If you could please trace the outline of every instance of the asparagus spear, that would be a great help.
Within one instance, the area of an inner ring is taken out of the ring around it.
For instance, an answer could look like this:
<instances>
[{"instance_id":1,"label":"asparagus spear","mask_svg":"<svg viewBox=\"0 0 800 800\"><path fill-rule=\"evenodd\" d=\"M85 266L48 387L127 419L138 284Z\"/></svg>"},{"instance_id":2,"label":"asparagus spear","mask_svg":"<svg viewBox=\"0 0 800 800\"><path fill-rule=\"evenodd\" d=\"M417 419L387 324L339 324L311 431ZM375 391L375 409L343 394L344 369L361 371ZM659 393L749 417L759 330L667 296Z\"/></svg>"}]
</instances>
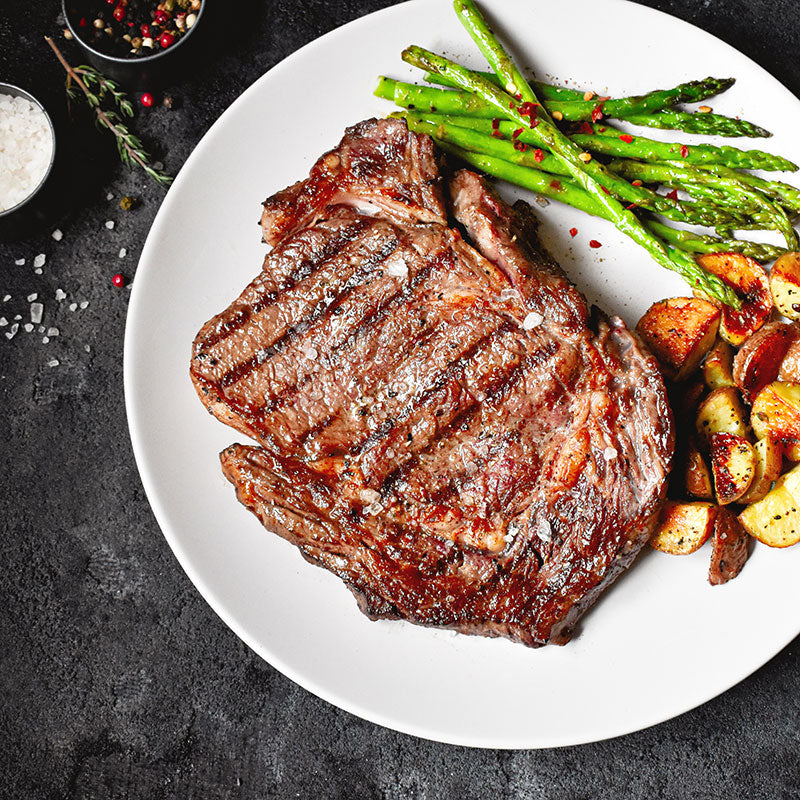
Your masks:
<instances>
[{"instance_id":1,"label":"asparagus spear","mask_svg":"<svg viewBox=\"0 0 800 800\"><path fill-rule=\"evenodd\" d=\"M765 129L750 122L712 113L691 113L665 110L651 114L634 114L626 116L626 121L636 125L664 129L675 129L690 133L713 135L717 135L725 137L747 137L756 138L771 137L771 133Z\"/></svg>"},{"instance_id":2,"label":"asparagus spear","mask_svg":"<svg viewBox=\"0 0 800 800\"><path fill-rule=\"evenodd\" d=\"M512 140L512 133L521 130L509 122L495 122L487 120L472 120L465 123L465 118L436 115L423 115L412 112L396 112L389 116L404 119L410 130L427 134L439 140L447 141L465 149L501 158L507 161L561 176L571 175L569 169L551 153L543 150L522 149L519 143L523 136L530 140L531 134L524 132ZM712 227L721 224L738 224L740 219L737 214L714 208L685 203L660 195L648 188L633 185L608 172L601 177L602 185L624 201L655 212L675 221ZM507 134L507 138L498 138L494 135L502 131Z\"/></svg>"},{"instance_id":3,"label":"asparagus spear","mask_svg":"<svg viewBox=\"0 0 800 800\"><path fill-rule=\"evenodd\" d=\"M798 246L797 234L783 209L774 203L767 197L738 179L727 176L720 176L706 170L692 168L672 162L658 163L643 163L631 161L614 161L612 167L625 177L683 187L690 193L696 189L702 191L702 187L710 187L728 195L732 202L742 204L747 208L750 215L755 213L748 208L761 208L766 216L784 236L789 249L796 250Z\"/></svg>"},{"instance_id":4,"label":"asparagus spear","mask_svg":"<svg viewBox=\"0 0 800 800\"><path fill-rule=\"evenodd\" d=\"M585 94L584 91L571 89L566 87L561 87L537 81L531 81L538 96L545 100L582 100ZM426 72L424 78L429 83L451 87L455 87L454 83L448 79L433 72ZM496 76L492 72L484 71L478 71L478 74L490 81L497 82Z\"/></svg>"},{"instance_id":5,"label":"asparagus spear","mask_svg":"<svg viewBox=\"0 0 800 800\"><path fill-rule=\"evenodd\" d=\"M717 175L734 178L770 197L791 212L800 214L800 191L795 187L783 182L763 179L745 172L736 172L721 165L703 165L703 168Z\"/></svg>"},{"instance_id":6,"label":"asparagus spear","mask_svg":"<svg viewBox=\"0 0 800 800\"><path fill-rule=\"evenodd\" d=\"M676 271L698 288L729 305L740 307L741 303L732 290L717 277L701 269L694 260L680 251L668 251L664 244L643 227L634 214L605 192L598 178L608 172L594 161L585 161L583 152L556 127L546 110L540 106L532 89L519 72L516 66L494 37L474 4L469 0L456 0L455 6L461 20L505 87L523 98L530 106L527 118L515 104L513 96L454 62L415 45L403 51L403 59L415 66L436 72L452 79L463 89L475 92L499 111L521 125L537 131L542 141L569 169L576 182L591 195L608 214L618 229L638 242L664 267ZM538 117L534 118L534 111L539 108Z\"/></svg>"},{"instance_id":7,"label":"asparagus spear","mask_svg":"<svg viewBox=\"0 0 800 800\"><path fill-rule=\"evenodd\" d=\"M758 150L742 150L734 147L705 144L686 145L679 143L666 143L639 136L632 137L614 128L596 125L594 134L578 133L570 136L578 145L592 152L617 157L641 159L648 161L677 161L681 159L688 164L718 164L732 168L757 169L772 171L797 171L797 165L785 158ZM599 132L599 127L605 127L606 131Z\"/></svg>"},{"instance_id":8,"label":"asparagus spear","mask_svg":"<svg viewBox=\"0 0 800 800\"><path fill-rule=\"evenodd\" d=\"M642 96L603 101L598 99L588 100L545 100L544 105L551 114L555 112L568 122L594 121L602 116L629 119L652 116L652 112L657 111L691 93L696 87L692 84L684 84L671 90L662 90ZM487 117L497 116L497 111L489 104L474 96L457 91L427 87L379 76L379 83L374 92L376 96L393 101L403 107L413 109L431 109L440 113ZM719 79L707 79L701 83L709 92L713 82L713 88L726 87ZM705 118L713 115L683 115L688 117L701 116ZM702 91L698 90L696 94L701 95ZM479 73L475 73L476 77L481 77ZM488 83L492 83L487 79L483 78Z\"/></svg>"}]
</instances>

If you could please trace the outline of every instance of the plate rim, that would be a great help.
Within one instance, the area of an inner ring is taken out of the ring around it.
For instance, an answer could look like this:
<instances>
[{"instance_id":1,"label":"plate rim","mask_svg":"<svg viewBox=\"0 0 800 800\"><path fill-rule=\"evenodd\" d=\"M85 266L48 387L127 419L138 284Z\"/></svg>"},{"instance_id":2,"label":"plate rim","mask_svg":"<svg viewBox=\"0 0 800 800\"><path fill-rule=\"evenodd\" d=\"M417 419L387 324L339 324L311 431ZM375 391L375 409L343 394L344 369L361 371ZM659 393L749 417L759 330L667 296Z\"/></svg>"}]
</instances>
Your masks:
<instances>
[{"instance_id":1,"label":"plate rim","mask_svg":"<svg viewBox=\"0 0 800 800\"><path fill-rule=\"evenodd\" d=\"M134 279L128 307L123 347L123 387L128 430L137 467L150 507L162 533L179 564L202 597L224 624L260 658L307 691L342 710L385 728L411 736L451 745L484 749L526 750L560 748L610 740L647 729L680 716L722 695L763 667L800 634L800 621L793 633L773 647L760 649L758 657L738 663L747 665L736 671L736 677L699 700L691 699L666 715L657 712L641 721L625 725L617 725L615 730L602 734L590 733L585 736L565 735L550 737L547 742L521 742L517 737L505 740L495 737L481 739L472 735L447 735L424 724L413 724L375 712L370 707L341 696L295 669L274 651L270 651L246 631L215 591L201 576L189 551L184 547L168 522L168 514L149 468L145 438L146 420L141 419L139 405L135 397L136 346L137 320L144 310L144 289L138 290L139 281ZM353 19L308 42L282 59L257 79L227 106L203 135L185 161L158 210L143 245L135 275L146 274L153 259L151 251L177 194L173 189L182 184L194 163L198 161L229 113L244 103L266 82L287 69L321 42L337 38L368 20L413 6L440 5L448 0L405 0ZM780 86L793 100L800 115L800 101L786 85L750 57L722 39L694 24L669 13L631 0L601 0L605 6L622 9L637 6L644 14L664 17L695 29L745 61L757 76ZM581 5L591 0L567 0L571 4ZM498 0L510 4L522 0Z\"/></svg>"}]
</instances>

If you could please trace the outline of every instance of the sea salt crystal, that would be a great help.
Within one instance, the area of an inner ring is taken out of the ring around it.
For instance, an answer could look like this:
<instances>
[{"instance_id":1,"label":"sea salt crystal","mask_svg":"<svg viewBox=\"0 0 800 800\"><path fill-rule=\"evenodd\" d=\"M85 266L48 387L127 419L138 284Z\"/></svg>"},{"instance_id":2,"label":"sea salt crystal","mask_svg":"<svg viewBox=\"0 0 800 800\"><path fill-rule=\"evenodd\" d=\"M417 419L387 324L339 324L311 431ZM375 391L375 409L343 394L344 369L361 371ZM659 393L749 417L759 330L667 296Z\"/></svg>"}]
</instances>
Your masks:
<instances>
[{"instance_id":1,"label":"sea salt crystal","mask_svg":"<svg viewBox=\"0 0 800 800\"><path fill-rule=\"evenodd\" d=\"M544 541L552 541L552 529L548 520L541 518L537 526L537 534L540 539Z\"/></svg>"},{"instance_id":2,"label":"sea salt crystal","mask_svg":"<svg viewBox=\"0 0 800 800\"><path fill-rule=\"evenodd\" d=\"M618 455L617 450L613 447L609 446L603 450L603 454L606 461L610 461L615 459Z\"/></svg>"},{"instance_id":3,"label":"sea salt crystal","mask_svg":"<svg viewBox=\"0 0 800 800\"><path fill-rule=\"evenodd\" d=\"M515 523L510 523L507 529L507 531L503 538L506 543L510 543L514 538L518 532L519 528Z\"/></svg>"},{"instance_id":4,"label":"sea salt crystal","mask_svg":"<svg viewBox=\"0 0 800 800\"><path fill-rule=\"evenodd\" d=\"M77 303L71 303L68 308L69 308L69 310L74 312L78 307Z\"/></svg>"},{"instance_id":5,"label":"sea salt crystal","mask_svg":"<svg viewBox=\"0 0 800 800\"><path fill-rule=\"evenodd\" d=\"M19 324L15 323L10 327L9 331L5 333L6 338L10 340L15 336L19 329Z\"/></svg>"},{"instance_id":6,"label":"sea salt crystal","mask_svg":"<svg viewBox=\"0 0 800 800\"><path fill-rule=\"evenodd\" d=\"M14 320L18 321L22 319L22 317L20 314L16 314L14 317Z\"/></svg>"},{"instance_id":7,"label":"sea salt crystal","mask_svg":"<svg viewBox=\"0 0 800 800\"><path fill-rule=\"evenodd\" d=\"M367 504L371 504L376 503L380 500L380 493L372 489L366 488L361 490L359 496L362 501Z\"/></svg>"},{"instance_id":8,"label":"sea salt crystal","mask_svg":"<svg viewBox=\"0 0 800 800\"><path fill-rule=\"evenodd\" d=\"M7 325L8 323L7 319L4 317L0 317L0 327L3 327Z\"/></svg>"},{"instance_id":9,"label":"sea salt crystal","mask_svg":"<svg viewBox=\"0 0 800 800\"><path fill-rule=\"evenodd\" d=\"M394 277L406 277L408 274L408 267L406 262L402 257L398 257L389 261L386 270L387 275Z\"/></svg>"},{"instance_id":10,"label":"sea salt crystal","mask_svg":"<svg viewBox=\"0 0 800 800\"><path fill-rule=\"evenodd\" d=\"M67 297L67 295L62 289L58 288L57 289L55 293L55 297L56 301L61 301Z\"/></svg>"},{"instance_id":11,"label":"sea salt crystal","mask_svg":"<svg viewBox=\"0 0 800 800\"><path fill-rule=\"evenodd\" d=\"M50 341L49 337L45 336L42 339L42 343L44 344L48 344Z\"/></svg>"},{"instance_id":12,"label":"sea salt crystal","mask_svg":"<svg viewBox=\"0 0 800 800\"><path fill-rule=\"evenodd\" d=\"M88 307L89 303L88 301L82 301L79 305L80 309L85 309Z\"/></svg>"},{"instance_id":13,"label":"sea salt crystal","mask_svg":"<svg viewBox=\"0 0 800 800\"><path fill-rule=\"evenodd\" d=\"M34 257L33 265L35 268L39 268L43 267L46 261L46 254L41 253Z\"/></svg>"},{"instance_id":14,"label":"sea salt crystal","mask_svg":"<svg viewBox=\"0 0 800 800\"><path fill-rule=\"evenodd\" d=\"M106 200L110 201L111 200L112 200L114 196L113 193L109 192L106 196Z\"/></svg>"},{"instance_id":15,"label":"sea salt crystal","mask_svg":"<svg viewBox=\"0 0 800 800\"><path fill-rule=\"evenodd\" d=\"M59 362L57 358L56 360L55 358L47 362L48 367L55 367L59 366Z\"/></svg>"},{"instance_id":16,"label":"sea salt crystal","mask_svg":"<svg viewBox=\"0 0 800 800\"><path fill-rule=\"evenodd\" d=\"M34 274L38 275L42 275L43 274L43 270L41 268L38 268L34 269Z\"/></svg>"},{"instance_id":17,"label":"sea salt crystal","mask_svg":"<svg viewBox=\"0 0 800 800\"><path fill-rule=\"evenodd\" d=\"M24 332L29 333L33 331L34 327L32 323L25 323L23 326Z\"/></svg>"},{"instance_id":18,"label":"sea salt crystal","mask_svg":"<svg viewBox=\"0 0 800 800\"><path fill-rule=\"evenodd\" d=\"M30 314L31 322L35 324L39 324L42 319L44 307L42 303L35 302L37 303L31 303L30 310Z\"/></svg>"},{"instance_id":19,"label":"sea salt crystal","mask_svg":"<svg viewBox=\"0 0 800 800\"><path fill-rule=\"evenodd\" d=\"M523 328L526 330L530 330L542 324L544 318L542 315L536 312L530 312L523 321Z\"/></svg>"},{"instance_id":20,"label":"sea salt crystal","mask_svg":"<svg viewBox=\"0 0 800 800\"><path fill-rule=\"evenodd\" d=\"M40 107L24 98L0 93L0 212L10 209L28 198L43 179L48 169L53 150L53 136L47 117Z\"/></svg>"},{"instance_id":21,"label":"sea salt crystal","mask_svg":"<svg viewBox=\"0 0 800 800\"><path fill-rule=\"evenodd\" d=\"M110 230L114 229L115 224L113 220L107 220L105 223L105 227Z\"/></svg>"},{"instance_id":22,"label":"sea salt crystal","mask_svg":"<svg viewBox=\"0 0 800 800\"><path fill-rule=\"evenodd\" d=\"M6 302L11 299L11 295L10 294L6 294L3 298L3 302Z\"/></svg>"},{"instance_id":23,"label":"sea salt crystal","mask_svg":"<svg viewBox=\"0 0 800 800\"><path fill-rule=\"evenodd\" d=\"M84 345L84 350L88 353L90 353L91 350L90 345L86 344L88 345Z\"/></svg>"},{"instance_id":24,"label":"sea salt crystal","mask_svg":"<svg viewBox=\"0 0 800 800\"><path fill-rule=\"evenodd\" d=\"M15 260L15 265L20 266L24 265L26 261L26 259L24 258L20 258Z\"/></svg>"},{"instance_id":25,"label":"sea salt crystal","mask_svg":"<svg viewBox=\"0 0 800 800\"><path fill-rule=\"evenodd\" d=\"M33 293L27 296L27 300L28 302L32 302L38 299L38 295L37 293Z\"/></svg>"},{"instance_id":26,"label":"sea salt crystal","mask_svg":"<svg viewBox=\"0 0 800 800\"><path fill-rule=\"evenodd\" d=\"M52 237L55 241L59 241L63 238L63 234L61 230L60 229L56 229L51 233Z\"/></svg>"},{"instance_id":27,"label":"sea salt crystal","mask_svg":"<svg viewBox=\"0 0 800 800\"><path fill-rule=\"evenodd\" d=\"M55 337L59 336L59 329L55 327L51 327L47 329L47 336L50 337Z\"/></svg>"},{"instance_id":28,"label":"sea salt crystal","mask_svg":"<svg viewBox=\"0 0 800 800\"><path fill-rule=\"evenodd\" d=\"M125 258L127 254L127 250L124 247L119 250L119 258Z\"/></svg>"},{"instance_id":29,"label":"sea salt crystal","mask_svg":"<svg viewBox=\"0 0 800 800\"><path fill-rule=\"evenodd\" d=\"M37 329L38 333L45 333L45 326L40 324Z\"/></svg>"},{"instance_id":30,"label":"sea salt crystal","mask_svg":"<svg viewBox=\"0 0 800 800\"><path fill-rule=\"evenodd\" d=\"M500 294L499 298L501 302L505 302L509 300L516 299L520 296L516 289L508 289L503 289Z\"/></svg>"}]
</instances>

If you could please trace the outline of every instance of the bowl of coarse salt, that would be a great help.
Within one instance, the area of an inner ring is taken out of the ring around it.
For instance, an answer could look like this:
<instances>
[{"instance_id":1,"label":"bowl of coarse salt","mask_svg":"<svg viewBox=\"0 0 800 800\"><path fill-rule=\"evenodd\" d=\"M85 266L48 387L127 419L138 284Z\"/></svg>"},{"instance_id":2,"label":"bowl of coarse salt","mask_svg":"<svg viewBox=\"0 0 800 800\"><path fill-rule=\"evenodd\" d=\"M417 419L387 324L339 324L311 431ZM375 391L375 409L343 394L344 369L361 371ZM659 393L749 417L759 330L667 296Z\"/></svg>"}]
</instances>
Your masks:
<instances>
[{"instance_id":1,"label":"bowl of coarse salt","mask_svg":"<svg viewBox=\"0 0 800 800\"><path fill-rule=\"evenodd\" d=\"M52 121L42 105L29 93L18 87L0 82L0 239L14 238L30 227L40 212L35 201L50 176L55 158L55 133Z\"/></svg>"}]
</instances>

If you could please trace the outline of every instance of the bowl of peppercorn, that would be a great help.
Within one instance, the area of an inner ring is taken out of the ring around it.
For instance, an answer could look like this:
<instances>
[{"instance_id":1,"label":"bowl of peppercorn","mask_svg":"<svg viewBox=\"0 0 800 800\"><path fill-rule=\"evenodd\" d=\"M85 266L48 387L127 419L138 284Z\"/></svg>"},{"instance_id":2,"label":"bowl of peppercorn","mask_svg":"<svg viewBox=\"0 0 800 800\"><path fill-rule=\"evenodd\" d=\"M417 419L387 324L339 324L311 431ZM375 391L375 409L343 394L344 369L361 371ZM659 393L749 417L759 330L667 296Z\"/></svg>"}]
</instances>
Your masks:
<instances>
[{"instance_id":1,"label":"bowl of peppercorn","mask_svg":"<svg viewBox=\"0 0 800 800\"><path fill-rule=\"evenodd\" d=\"M207 0L84 0L62 0L63 10L69 36L75 40L83 50L92 65L108 77L134 89L152 89L173 78L176 72L188 63L193 48L189 45L201 21Z\"/></svg>"}]
</instances>

